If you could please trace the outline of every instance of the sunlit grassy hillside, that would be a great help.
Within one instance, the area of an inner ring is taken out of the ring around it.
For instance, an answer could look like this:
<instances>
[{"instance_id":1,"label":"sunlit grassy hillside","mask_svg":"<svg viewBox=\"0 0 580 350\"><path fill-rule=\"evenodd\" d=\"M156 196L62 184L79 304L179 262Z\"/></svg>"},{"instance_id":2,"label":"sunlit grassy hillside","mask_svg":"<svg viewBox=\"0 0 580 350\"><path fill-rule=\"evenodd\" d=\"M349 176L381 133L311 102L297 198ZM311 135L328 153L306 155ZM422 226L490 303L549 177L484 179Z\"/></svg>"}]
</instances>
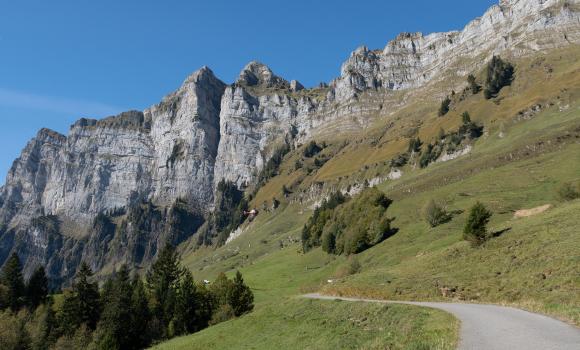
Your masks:
<instances>
[{"instance_id":1,"label":"sunlit grassy hillside","mask_svg":"<svg viewBox=\"0 0 580 350\"><path fill-rule=\"evenodd\" d=\"M506 303L550 314L576 324L580 324L580 230L580 200L564 201L557 194L563 183L580 183L580 63L577 59L580 48L573 48L541 57L534 57L516 62L516 78L512 86L504 88L497 99L485 100L481 93L455 100L448 115L437 117L438 102L431 99L410 104L378 120L376 126L360 135L321 140L328 144L318 157L328 160L321 166L312 166L313 159L305 159L299 148L287 154L278 174L258 191L251 205L259 207L277 197L283 203L277 210L261 212L254 222L244 224L242 234L230 243L217 249L210 248L194 251L182 246L184 261L198 279L212 279L220 272L232 273L239 268L256 295L256 309L253 314L162 345L167 349L192 348L193 344L201 344L207 348L248 348L285 347L289 344L302 344L304 348L326 348L310 342L316 333L331 348L383 348L388 344L394 348L425 342L445 348L457 340L455 326L443 327L444 313L397 306L382 311L383 306L300 300L295 297L306 292L319 291L330 294L366 296L402 300L419 299ZM361 265L361 271L352 275L343 273L352 262L345 257L324 254L319 248L303 255L299 235L312 210L306 195L316 183L342 188L389 174L389 159L406 150L409 138L418 136L428 143L442 130L451 131L460 125L462 111L468 111L474 120L484 126L484 135L474 142L472 152L454 160L432 164L422 170L407 164L400 179L384 181L377 187L395 201L388 210L396 219L392 224L400 230L396 235L356 256ZM461 239L468 208L477 201L484 203L494 213L488 228L496 236L480 247L474 248ZM433 198L455 213L452 221L431 229L422 216L422 208ZM364 313L369 319L389 325L372 337L355 321ZM513 218L516 210L538 207L550 204L548 211L524 218ZM353 342L339 343L348 337L332 336L332 329L348 329ZM284 184L292 193L285 199L281 190Z\"/></svg>"}]
</instances>

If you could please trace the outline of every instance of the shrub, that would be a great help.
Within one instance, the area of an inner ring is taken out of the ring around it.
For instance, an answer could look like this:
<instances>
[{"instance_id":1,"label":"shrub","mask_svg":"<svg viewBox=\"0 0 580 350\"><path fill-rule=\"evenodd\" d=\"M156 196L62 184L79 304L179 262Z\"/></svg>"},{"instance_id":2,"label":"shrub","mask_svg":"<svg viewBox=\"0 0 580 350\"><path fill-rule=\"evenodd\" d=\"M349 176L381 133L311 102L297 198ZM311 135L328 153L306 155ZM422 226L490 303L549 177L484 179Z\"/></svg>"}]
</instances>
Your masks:
<instances>
[{"instance_id":1,"label":"shrub","mask_svg":"<svg viewBox=\"0 0 580 350\"><path fill-rule=\"evenodd\" d=\"M472 246L476 246L480 245L487 240L488 236L486 227L492 215L492 214L482 203L478 202L470 209L469 216L465 225L463 235L464 239L470 242Z\"/></svg>"},{"instance_id":2,"label":"shrub","mask_svg":"<svg viewBox=\"0 0 580 350\"><path fill-rule=\"evenodd\" d=\"M498 56L494 56L490 62L487 67L487 74L485 87L484 92L485 99L489 99L497 96L497 95L503 87L510 85L513 79L514 67L508 62L504 61Z\"/></svg>"},{"instance_id":3,"label":"shrub","mask_svg":"<svg viewBox=\"0 0 580 350\"><path fill-rule=\"evenodd\" d=\"M362 267L359 261L356 256L352 255L347 259L347 260L345 264L341 265L336 271L334 275L336 276L334 277L340 278L356 274L360 272Z\"/></svg>"},{"instance_id":4,"label":"shrub","mask_svg":"<svg viewBox=\"0 0 580 350\"><path fill-rule=\"evenodd\" d=\"M476 79L474 75L470 74L467 79L469 87L469 89L473 94L477 94L480 90L481 88L479 84L478 86Z\"/></svg>"},{"instance_id":5,"label":"shrub","mask_svg":"<svg viewBox=\"0 0 580 350\"><path fill-rule=\"evenodd\" d=\"M401 167L407 164L409 157L408 153L403 153L405 154L400 154L395 157L396 158L391 159L390 164L391 167Z\"/></svg>"},{"instance_id":6,"label":"shrub","mask_svg":"<svg viewBox=\"0 0 580 350\"><path fill-rule=\"evenodd\" d=\"M435 227L451 220L451 215L440 205L433 200L430 200L423 209L423 214L426 221L431 227Z\"/></svg>"},{"instance_id":7,"label":"shrub","mask_svg":"<svg viewBox=\"0 0 580 350\"><path fill-rule=\"evenodd\" d=\"M466 110L462 115L462 124L458 130L458 133L462 136L469 137L467 138L473 139L480 138L483 133L483 127L471 121L470 115Z\"/></svg>"},{"instance_id":8,"label":"shrub","mask_svg":"<svg viewBox=\"0 0 580 350\"><path fill-rule=\"evenodd\" d=\"M231 305L227 304L223 304L213 313L212 318L209 322L209 325L212 326L229 320L234 318L235 317L235 313Z\"/></svg>"},{"instance_id":9,"label":"shrub","mask_svg":"<svg viewBox=\"0 0 580 350\"><path fill-rule=\"evenodd\" d=\"M573 200L575 199L580 198L580 188L573 186L573 184L569 183L563 183L558 189L558 195L561 200L566 201Z\"/></svg>"},{"instance_id":10,"label":"shrub","mask_svg":"<svg viewBox=\"0 0 580 350\"><path fill-rule=\"evenodd\" d=\"M311 141L304 149L303 152L303 156L307 158L310 158L318 154L322 149L315 141Z\"/></svg>"},{"instance_id":11,"label":"shrub","mask_svg":"<svg viewBox=\"0 0 580 350\"><path fill-rule=\"evenodd\" d=\"M442 148L437 145L435 145L429 144L425 150L422 154L420 159L419 162L420 167L423 168L429 165L430 163L435 161L440 155L442 150L440 149Z\"/></svg>"},{"instance_id":12,"label":"shrub","mask_svg":"<svg viewBox=\"0 0 580 350\"><path fill-rule=\"evenodd\" d=\"M440 107L438 111L438 116L443 116L449 112L449 108L451 103L451 101L449 97L446 97L441 103Z\"/></svg>"}]
</instances>

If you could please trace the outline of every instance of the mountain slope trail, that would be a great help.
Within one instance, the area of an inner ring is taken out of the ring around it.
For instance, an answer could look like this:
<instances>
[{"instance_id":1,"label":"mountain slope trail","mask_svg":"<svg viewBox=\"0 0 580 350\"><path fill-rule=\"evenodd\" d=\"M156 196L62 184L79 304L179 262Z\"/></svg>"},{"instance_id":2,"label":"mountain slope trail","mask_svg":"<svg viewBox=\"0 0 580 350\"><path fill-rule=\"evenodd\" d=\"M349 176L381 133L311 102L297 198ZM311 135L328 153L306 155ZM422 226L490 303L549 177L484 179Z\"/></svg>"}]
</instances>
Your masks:
<instances>
[{"instance_id":1,"label":"mountain slope trail","mask_svg":"<svg viewBox=\"0 0 580 350\"><path fill-rule=\"evenodd\" d=\"M316 294L305 294L304 297L314 299L354 301L388 303L400 303L434 308L443 310L456 316L461 322L459 349L464 350L484 349L489 350L524 350L557 350L580 349L580 330L567 324L549 317L509 307L490 305L457 303L389 301L358 298L354 298L327 296Z\"/></svg>"}]
</instances>

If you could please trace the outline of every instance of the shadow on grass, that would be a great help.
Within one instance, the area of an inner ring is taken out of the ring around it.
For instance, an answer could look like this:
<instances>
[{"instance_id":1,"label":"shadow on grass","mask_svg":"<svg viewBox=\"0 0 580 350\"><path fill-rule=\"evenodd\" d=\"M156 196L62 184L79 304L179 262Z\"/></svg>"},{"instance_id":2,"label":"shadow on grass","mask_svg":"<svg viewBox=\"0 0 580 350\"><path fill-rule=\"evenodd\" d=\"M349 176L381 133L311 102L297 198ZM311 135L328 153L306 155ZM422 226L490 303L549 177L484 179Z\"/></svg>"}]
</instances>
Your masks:
<instances>
[{"instance_id":1,"label":"shadow on grass","mask_svg":"<svg viewBox=\"0 0 580 350\"><path fill-rule=\"evenodd\" d=\"M506 232L511 231L512 228L510 227L497 231L489 233L491 238L496 238L502 235Z\"/></svg>"}]
</instances>

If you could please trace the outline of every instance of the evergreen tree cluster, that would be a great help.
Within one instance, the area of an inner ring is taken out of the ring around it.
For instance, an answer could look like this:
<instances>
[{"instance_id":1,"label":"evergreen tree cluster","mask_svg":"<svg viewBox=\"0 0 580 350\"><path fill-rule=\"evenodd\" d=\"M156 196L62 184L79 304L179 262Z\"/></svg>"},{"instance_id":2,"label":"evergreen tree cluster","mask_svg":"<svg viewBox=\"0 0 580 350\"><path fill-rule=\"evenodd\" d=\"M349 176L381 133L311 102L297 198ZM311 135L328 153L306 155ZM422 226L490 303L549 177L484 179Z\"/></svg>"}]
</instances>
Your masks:
<instances>
[{"instance_id":1,"label":"evergreen tree cluster","mask_svg":"<svg viewBox=\"0 0 580 350\"><path fill-rule=\"evenodd\" d=\"M48 295L48 280L44 268L42 267L37 268L26 283L23 277L21 263L16 253L13 253L5 264L0 277L0 310L9 309L14 312L18 311L22 308L27 308L31 310L35 309L41 304L45 303Z\"/></svg>"},{"instance_id":2,"label":"evergreen tree cluster","mask_svg":"<svg viewBox=\"0 0 580 350\"><path fill-rule=\"evenodd\" d=\"M420 154L418 161L418 165L422 168L426 167L431 163L437 160L445 151L449 154L455 152L460 145L466 140L470 141L478 138L483 135L483 127L472 121L467 111L462 114L462 123L459 128L455 131L448 133L441 129L433 143L430 143L423 147L424 145L420 138L411 138L406 152L395 156L390 162L390 167L401 167L405 165L412 159L415 154Z\"/></svg>"},{"instance_id":3,"label":"evergreen tree cluster","mask_svg":"<svg viewBox=\"0 0 580 350\"><path fill-rule=\"evenodd\" d=\"M248 210L248 203L243 193L233 182L222 179L217 186L215 194L215 208L208 218L208 219L200 229L198 233L198 245L213 245L211 244L223 245L229 236L229 234L245 221L244 211Z\"/></svg>"},{"instance_id":4,"label":"evergreen tree cluster","mask_svg":"<svg viewBox=\"0 0 580 350\"><path fill-rule=\"evenodd\" d=\"M503 87L511 85L514 76L514 68L512 64L503 60L498 56L494 56L487 66L486 73L486 78L484 92L484 98L489 99L497 96L497 95Z\"/></svg>"},{"instance_id":5,"label":"evergreen tree cluster","mask_svg":"<svg viewBox=\"0 0 580 350\"><path fill-rule=\"evenodd\" d=\"M143 349L155 342L181 335L193 333L220 322L252 311L254 297L239 271L232 280L222 274L208 287L204 284L195 282L190 272L181 266L178 255L172 246L168 245L159 254L158 258L148 272L144 280L136 276L132 278L127 267L123 266L99 288L88 265L82 264L70 289L64 292L57 306L48 294L48 282L42 268L38 269L25 285L22 276L20 263L16 255L12 256L2 271L1 300L4 311L0 313L0 326L15 330L11 332L0 332L0 344L2 349L103 349Z\"/></svg>"},{"instance_id":6,"label":"evergreen tree cluster","mask_svg":"<svg viewBox=\"0 0 580 350\"><path fill-rule=\"evenodd\" d=\"M290 152L291 148L288 143L285 142L283 145L274 150L274 152L272 156L264 166L264 167L260 172L257 177L257 182L256 189L258 189L264 185L271 178L279 174L279 168L285 156Z\"/></svg>"},{"instance_id":7,"label":"evergreen tree cluster","mask_svg":"<svg viewBox=\"0 0 580 350\"><path fill-rule=\"evenodd\" d=\"M331 194L328 198L323 201L321 205L314 210L313 214L306 223L302 231L301 239L304 253L312 249L321 245L321 240L322 232L326 223L331 216L334 209L338 206L346 202L349 198L338 191Z\"/></svg>"},{"instance_id":8,"label":"evergreen tree cluster","mask_svg":"<svg viewBox=\"0 0 580 350\"><path fill-rule=\"evenodd\" d=\"M383 241L398 231L390 226L394 219L387 215L387 211L392 201L376 188L367 188L355 197L347 201L333 201L334 206L327 205L309 220L303 229L302 238L303 247L305 251L316 246L321 246L324 251L330 254L345 255L357 254Z\"/></svg>"}]
</instances>

